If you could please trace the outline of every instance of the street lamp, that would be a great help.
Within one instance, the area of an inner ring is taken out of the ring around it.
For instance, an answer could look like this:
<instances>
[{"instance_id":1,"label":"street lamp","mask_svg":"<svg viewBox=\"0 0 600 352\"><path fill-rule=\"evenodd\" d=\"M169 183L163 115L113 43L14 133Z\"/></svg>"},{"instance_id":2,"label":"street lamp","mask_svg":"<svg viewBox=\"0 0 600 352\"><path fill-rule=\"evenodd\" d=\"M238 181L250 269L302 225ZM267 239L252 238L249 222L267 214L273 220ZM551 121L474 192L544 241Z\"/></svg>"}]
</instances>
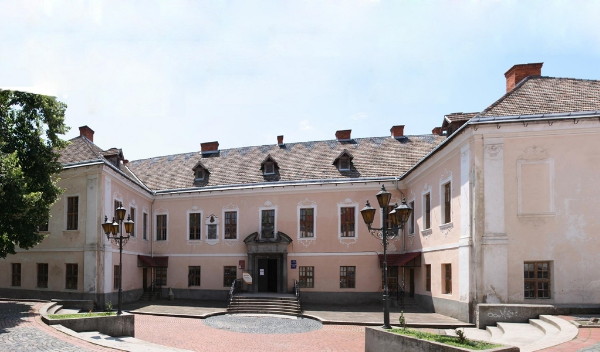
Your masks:
<instances>
[{"instance_id":1,"label":"street lamp","mask_svg":"<svg viewBox=\"0 0 600 352\"><path fill-rule=\"evenodd\" d=\"M382 241L383 245L383 264L384 284L383 299L384 321L383 329L391 329L389 318L389 296L388 283L387 260L387 247L388 241L394 238L398 235L399 230L403 229L404 225L410 216L412 209L407 203L405 199L402 200L402 204L399 207L396 203L388 214L389 203L391 198L391 193L386 191L384 186L382 185L381 189L376 195L380 207L383 215L383 222L381 228L373 228L371 225L375 217L376 209L372 207L367 200L366 205L361 211L361 215L371 234ZM388 223L388 216L390 220Z\"/></svg>"},{"instance_id":2,"label":"street lamp","mask_svg":"<svg viewBox=\"0 0 600 352\"><path fill-rule=\"evenodd\" d=\"M105 218L105 222L101 225L108 239L113 243L119 246L119 280L118 303L118 310L117 315L121 315L122 311L121 307L122 301L122 255L123 247L127 242L130 237L129 235L133 232L134 223L129 215L127 220L124 222L126 211L122 206L122 202L119 202L119 205L115 212L112 222L108 221L107 215ZM124 225L127 236L123 236L123 225Z\"/></svg>"}]
</instances>

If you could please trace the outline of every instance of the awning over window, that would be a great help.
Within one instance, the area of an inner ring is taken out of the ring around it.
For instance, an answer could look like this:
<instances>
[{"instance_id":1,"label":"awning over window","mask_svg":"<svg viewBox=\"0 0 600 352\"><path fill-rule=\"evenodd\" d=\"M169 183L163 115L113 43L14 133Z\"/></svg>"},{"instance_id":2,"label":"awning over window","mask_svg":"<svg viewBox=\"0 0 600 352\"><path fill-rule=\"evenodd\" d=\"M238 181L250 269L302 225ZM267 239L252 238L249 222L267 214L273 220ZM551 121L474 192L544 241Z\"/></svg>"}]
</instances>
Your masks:
<instances>
[{"instance_id":1,"label":"awning over window","mask_svg":"<svg viewBox=\"0 0 600 352\"><path fill-rule=\"evenodd\" d=\"M168 267L168 256L159 256L155 257L140 255L138 255L138 267Z\"/></svg>"},{"instance_id":2,"label":"awning over window","mask_svg":"<svg viewBox=\"0 0 600 352\"><path fill-rule=\"evenodd\" d=\"M388 267L391 266L420 266L415 263L416 259L420 258L421 252L410 252L412 253L394 254L387 254L387 263ZM383 254L378 254L379 259L380 267L383 267Z\"/></svg>"}]
</instances>

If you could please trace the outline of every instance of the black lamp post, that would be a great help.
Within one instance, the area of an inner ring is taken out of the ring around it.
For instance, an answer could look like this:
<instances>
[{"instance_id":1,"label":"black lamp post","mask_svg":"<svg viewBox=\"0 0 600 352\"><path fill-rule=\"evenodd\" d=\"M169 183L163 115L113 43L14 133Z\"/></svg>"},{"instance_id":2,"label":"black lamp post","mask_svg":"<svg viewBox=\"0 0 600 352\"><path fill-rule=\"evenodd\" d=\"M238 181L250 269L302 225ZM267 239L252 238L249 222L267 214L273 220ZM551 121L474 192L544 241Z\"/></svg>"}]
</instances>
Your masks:
<instances>
[{"instance_id":1,"label":"black lamp post","mask_svg":"<svg viewBox=\"0 0 600 352\"><path fill-rule=\"evenodd\" d=\"M402 204L399 207L396 203L388 214L389 203L391 198L391 193L386 191L384 185L376 195L380 207L383 215L383 222L381 228L375 228L371 227L377 210L371 206L367 200L366 206L361 211L361 215L371 234L382 241L383 247L383 269L384 283L383 300L384 322L383 328L387 329L391 329L389 314L389 294L388 283L387 260L387 249L388 241L396 237L410 216L412 208L408 206L405 199L402 200ZM388 223L388 216L390 220Z\"/></svg>"},{"instance_id":2,"label":"black lamp post","mask_svg":"<svg viewBox=\"0 0 600 352\"><path fill-rule=\"evenodd\" d=\"M127 242L130 237L129 235L133 232L134 223L129 215L127 220L124 222L126 211L120 202L118 207L115 211L115 215L112 222L109 222L107 216L105 216L105 222L101 225L108 239L119 247L119 280L118 303L118 310L117 315L122 315L122 308L122 255L123 247ZM124 225L127 236L123 236L123 225Z\"/></svg>"}]
</instances>

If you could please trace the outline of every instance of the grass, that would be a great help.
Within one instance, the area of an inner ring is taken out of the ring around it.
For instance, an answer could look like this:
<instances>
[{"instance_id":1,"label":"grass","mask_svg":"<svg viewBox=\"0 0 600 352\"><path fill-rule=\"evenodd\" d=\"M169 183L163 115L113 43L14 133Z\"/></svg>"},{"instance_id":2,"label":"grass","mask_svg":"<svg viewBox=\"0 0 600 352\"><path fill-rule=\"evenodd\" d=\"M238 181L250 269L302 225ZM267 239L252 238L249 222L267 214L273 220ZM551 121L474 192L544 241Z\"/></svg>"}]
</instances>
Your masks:
<instances>
[{"instance_id":1,"label":"grass","mask_svg":"<svg viewBox=\"0 0 600 352\"><path fill-rule=\"evenodd\" d=\"M95 312L91 313L86 313L64 314L54 314L48 315L48 318L53 319L60 319L81 318L94 317L109 316L116 315L116 313L114 312Z\"/></svg>"},{"instance_id":2,"label":"grass","mask_svg":"<svg viewBox=\"0 0 600 352\"><path fill-rule=\"evenodd\" d=\"M492 344L484 342L469 340L461 343L457 337L453 336L435 334L416 330L412 329L406 329L395 329L387 330L397 334L404 335L414 337L420 339L437 342L449 345L466 348L474 350L482 350L494 348L501 345Z\"/></svg>"}]
</instances>

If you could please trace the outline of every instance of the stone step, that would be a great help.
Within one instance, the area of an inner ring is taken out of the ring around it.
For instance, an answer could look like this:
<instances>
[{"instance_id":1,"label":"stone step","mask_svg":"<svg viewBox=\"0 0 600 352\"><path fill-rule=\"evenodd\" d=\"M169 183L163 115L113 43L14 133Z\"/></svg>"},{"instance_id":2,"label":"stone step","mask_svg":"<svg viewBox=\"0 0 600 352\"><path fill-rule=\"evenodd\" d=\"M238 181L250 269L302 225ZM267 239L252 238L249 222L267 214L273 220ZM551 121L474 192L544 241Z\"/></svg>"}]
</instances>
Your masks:
<instances>
[{"instance_id":1,"label":"stone step","mask_svg":"<svg viewBox=\"0 0 600 352\"><path fill-rule=\"evenodd\" d=\"M48 310L48 314L57 314L56 312L60 310L63 306L59 304L56 304L52 305Z\"/></svg>"},{"instance_id":2,"label":"stone step","mask_svg":"<svg viewBox=\"0 0 600 352\"><path fill-rule=\"evenodd\" d=\"M292 315L296 316L301 314L301 307L299 302L296 297L292 296L287 297L267 296L252 296L241 295L237 296L234 296L227 308L228 313L242 313L275 314Z\"/></svg>"}]
</instances>

